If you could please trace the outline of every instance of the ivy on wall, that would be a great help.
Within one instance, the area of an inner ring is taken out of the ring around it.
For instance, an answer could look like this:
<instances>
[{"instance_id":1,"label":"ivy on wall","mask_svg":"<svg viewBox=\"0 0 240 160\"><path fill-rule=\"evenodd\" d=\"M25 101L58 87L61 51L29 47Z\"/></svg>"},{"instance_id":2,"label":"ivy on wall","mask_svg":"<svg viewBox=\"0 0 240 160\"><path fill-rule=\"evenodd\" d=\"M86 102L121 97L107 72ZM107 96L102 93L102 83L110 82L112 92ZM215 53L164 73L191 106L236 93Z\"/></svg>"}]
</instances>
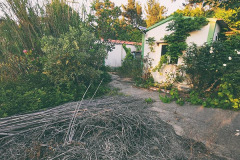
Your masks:
<instances>
[{"instance_id":1,"label":"ivy on wall","mask_svg":"<svg viewBox=\"0 0 240 160\"><path fill-rule=\"evenodd\" d=\"M183 15L179 14L175 14L174 17L173 21L167 26L167 31L172 31L174 32L169 35L165 35L164 40L169 44L168 46L168 50L166 54L170 56L171 58L170 64L171 63L177 63L178 57L182 55L183 51L187 49L187 45L186 40L190 35L190 32L194 31L199 30L204 26L208 24L208 22L205 17L184 17Z\"/></svg>"},{"instance_id":2,"label":"ivy on wall","mask_svg":"<svg viewBox=\"0 0 240 160\"><path fill-rule=\"evenodd\" d=\"M155 41L156 41L154 37L150 37L146 40L149 46L149 48L151 52L155 52L154 45L155 45Z\"/></svg>"},{"instance_id":3,"label":"ivy on wall","mask_svg":"<svg viewBox=\"0 0 240 160\"><path fill-rule=\"evenodd\" d=\"M172 64L176 64L178 60L178 57L182 55L183 53L187 48L186 38L190 36L190 32L194 31L199 30L204 26L208 24L208 22L205 17L185 17L181 14L178 14L176 13L175 12L173 21L167 26L167 31L173 31L170 35L166 35L164 38L164 40L168 43L166 56L168 56L171 58L170 63ZM155 72L157 70L159 71L164 63L166 62L166 58L161 58L159 64L154 68Z\"/></svg>"}]
</instances>

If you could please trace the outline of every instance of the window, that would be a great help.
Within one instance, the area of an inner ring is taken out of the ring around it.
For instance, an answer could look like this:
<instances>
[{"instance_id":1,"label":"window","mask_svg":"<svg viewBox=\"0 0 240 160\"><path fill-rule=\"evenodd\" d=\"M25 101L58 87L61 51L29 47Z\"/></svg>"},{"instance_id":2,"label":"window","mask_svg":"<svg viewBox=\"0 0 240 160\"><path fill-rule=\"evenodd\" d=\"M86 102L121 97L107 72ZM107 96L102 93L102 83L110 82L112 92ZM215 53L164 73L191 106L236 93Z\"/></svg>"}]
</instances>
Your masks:
<instances>
[{"instance_id":1,"label":"window","mask_svg":"<svg viewBox=\"0 0 240 160\"><path fill-rule=\"evenodd\" d=\"M165 55L167 52L167 45L162 45L161 54L161 56Z\"/></svg>"},{"instance_id":2,"label":"window","mask_svg":"<svg viewBox=\"0 0 240 160\"><path fill-rule=\"evenodd\" d=\"M162 46L161 51L161 56L165 55L166 54L168 50L167 47L169 45L165 44L160 45ZM168 63L173 64L177 64L178 62L178 58L176 59L170 58L169 56L167 57L168 61L167 59Z\"/></svg>"}]
</instances>

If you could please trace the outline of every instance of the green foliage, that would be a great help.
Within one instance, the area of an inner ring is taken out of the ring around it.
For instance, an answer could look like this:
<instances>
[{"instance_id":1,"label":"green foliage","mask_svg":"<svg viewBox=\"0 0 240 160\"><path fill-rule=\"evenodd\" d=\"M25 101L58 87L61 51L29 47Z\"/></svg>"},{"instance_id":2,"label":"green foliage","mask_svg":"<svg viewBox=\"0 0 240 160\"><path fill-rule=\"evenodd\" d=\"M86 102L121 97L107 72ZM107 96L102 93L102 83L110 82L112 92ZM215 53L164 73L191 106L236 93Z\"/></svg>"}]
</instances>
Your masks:
<instances>
[{"instance_id":1,"label":"green foliage","mask_svg":"<svg viewBox=\"0 0 240 160\"><path fill-rule=\"evenodd\" d=\"M177 89L176 88L172 88L170 92L171 98L173 100L179 99L179 93Z\"/></svg>"},{"instance_id":2,"label":"green foliage","mask_svg":"<svg viewBox=\"0 0 240 160\"><path fill-rule=\"evenodd\" d=\"M186 57L184 57L184 61L186 65L185 69L190 79L190 80L194 87L196 89L204 91L210 88L212 90L218 86L223 76L227 76L229 74L233 74L233 73L238 75L239 65L238 61L239 55L235 52L234 47L235 43L231 45L229 41L225 42L217 41L219 42L214 42L211 46L207 44L198 49L196 45L194 44L187 49Z\"/></svg>"},{"instance_id":3,"label":"green foliage","mask_svg":"<svg viewBox=\"0 0 240 160\"><path fill-rule=\"evenodd\" d=\"M62 35L58 38L51 37L43 37L42 42L42 49L46 55L43 60L44 66L43 71L44 69L44 74L48 75L55 83L62 83L72 81L76 84L91 80L93 81L98 80L101 74L102 73L100 69L103 65L104 59L107 55L106 51L106 47L98 41L93 34L90 33L87 29L82 26L78 28L71 28L70 26L70 31Z\"/></svg>"},{"instance_id":4,"label":"green foliage","mask_svg":"<svg viewBox=\"0 0 240 160\"><path fill-rule=\"evenodd\" d=\"M220 108L227 109L232 109L239 110L240 108L240 98L234 98L237 96L233 94L233 91L234 89L230 83L226 82L222 83L224 84L221 84L217 92L216 91L217 95L209 97L203 104L206 107Z\"/></svg>"},{"instance_id":5,"label":"green foliage","mask_svg":"<svg viewBox=\"0 0 240 160\"><path fill-rule=\"evenodd\" d=\"M178 98L180 99L177 99L176 104L177 104L181 106L182 106L186 103L185 102L182 98Z\"/></svg>"},{"instance_id":6,"label":"green foliage","mask_svg":"<svg viewBox=\"0 0 240 160\"><path fill-rule=\"evenodd\" d=\"M122 46L126 53L126 55L124 59L124 60L129 61L129 60L133 60L134 58L133 54L131 52L131 48L127 48L126 45L127 44L122 44Z\"/></svg>"},{"instance_id":7,"label":"green foliage","mask_svg":"<svg viewBox=\"0 0 240 160\"><path fill-rule=\"evenodd\" d=\"M138 1L135 4L135 0L128 0L128 4L126 5L122 5L123 10L122 15L127 21L127 23L133 26L137 26L141 25L140 26L144 25L144 22L142 18L142 8Z\"/></svg>"},{"instance_id":8,"label":"green foliage","mask_svg":"<svg viewBox=\"0 0 240 160\"><path fill-rule=\"evenodd\" d=\"M65 83L60 85L56 85L45 75L37 73L39 74L32 74L27 76L21 77L16 81L8 82L4 82L0 83L0 117L4 117L22 113L30 112L38 110L56 106L70 101L77 101L81 99L87 87L83 84L76 85L71 82ZM100 96L107 93L110 90L103 85L101 85L96 95L96 96ZM95 91L98 84L94 83L89 90L85 98L92 97Z\"/></svg>"},{"instance_id":9,"label":"green foliage","mask_svg":"<svg viewBox=\"0 0 240 160\"><path fill-rule=\"evenodd\" d=\"M125 77L129 77L134 79L135 80L139 78L140 77L141 77L142 72L141 59L134 58L134 57L131 52L131 49L126 47L125 43L124 45L123 43L123 47L126 53L126 56L123 62L122 61L122 65L118 70L118 74Z\"/></svg>"},{"instance_id":10,"label":"green foliage","mask_svg":"<svg viewBox=\"0 0 240 160\"><path fill-rule=\"evenodd\" d=\"M240 49L238 45L240 41L239 35L235 35L230 37L225 41L220 41L212 43L211 46L207 44L199 48L193 44L187 51L186 56L184 59L186 66L185 70L193 86L194 90L201 94L202 97L207 97L205 102L202 105L210 107L215 107L227 109L239 109L240 85L240 81L239 60L240 56L238 50ZM198 102L198 94L196 97L192 95L193 97L191 101ZM199 103L203 103L200 100ZM191 100L191 93L190 98Z\"/></svg>"},{"instance_id":11,"label":"green foliage","mask_svg":"<svg viewBox=\"0 0 240 160\"><path fill-rule=\"evenodd\" d=\"M153 103L155 101L151 98L146 98L145 101L147 103Z\"/></svg>"},{"instance_id":12,"label":"green foliage","mask_svg":"<svg viewBox=\"0 0 240 160\"><path fill-rule=\"evenodd\" d=\"M194 91L192 91L191 93L190 91L189 99L186 100L192 104L196 105L200 105L204 102L203 101L200 97L199 99L200 96L198 92Z\"/></svg>"},{"instance_id":13,"label":"green foliage","mask_svg":"<svg viewBox=\"0 0 240 160\"><path fill-rule=\"evenodd\" d=\"M168 95L163 96L159 95L160 100L164 103L171 103L172 101L171 97L166 96Z\"/></svg>"},{"instance_id":14,"label":"green foliage","mask_svg":"<svg viewBox=\"0 0 240 160\"><path fill-rule=\"evenodd\" d=\"M94 15L92 14L88 15L88 21L87 23L90 29L92 29L92 32L95 32L95 35L99 38L108 39L123 40L137 42L141 42L142 33L135 27L134 26L136 22L134 21L137 20L137 23L140 23L141 14L140 13L136 15L137 8L127 7L125 11L123 12L121 11L121 7L115 6L115 4L109 0L95 0L92 4L91 8L94 13ZM126 13L130 12L134 14L132 14L126 17L126 14ZM124 16L121 20L121 15L125 15ZM125 22L125 17L128 20L126 21Z\"/></svg>"},{"instance_id":15,"label":"green foliage","mask_svg":"<svg viewBox=\"0 0 240 160\"><path fill-rule=\"evenodd\" d=\"M7 0L5 5L0 5L3 12L4 12L5 16L0 26L0 42L1 58L0 62L2 62L0 65L1 75L1 79L14 79L16 80L18 76L40 71L42 70L42 65L35 65L33 68L30 61L39 61L44 55L44 54L41 48L41 40L43 36L49 36L58 37L65 32L69 31L69 26L78 27L82 22L79 16L79 14L74 11L65 3L59 0L55 0L50 4L46 4L46 7L40 7L39 5L33 6L29 0ZM27 51L27 53L33 52L28 55L22 51Z\"/></svg>"},{"instance_id":16,"label":"green foliage","mask_svg":"<svg viewBox=\"0 0 240 160\"><path fill-rule=\"evenodd\" d=\"M79 18L79 13L78 13L65 3L64 1L60 0L52 0L50 4L46 5L46 14L44 19L46 28L46 30L44 30L45 36L47 35L51 35L55 37L59 37L62 34L69 31L69 26L76 27L78 27L82 22L80 16Z\"/></svg>"},{"instance_id":17,"label":"green foliage","mask_svg":"<svg viewBox=\"0 0 240 160\"><path fill-rule=\"evenodd\" d=\"M178 90L176 88L172 88L170 92L169 91L170 96L164 95L166 96L163 96L159 95L160 100L165 103L169 103L173 101L176 101L177 104L181 106L183 106L185 104L185 100L181 97L180 96Z\"/></svg>"},{"instance_id":18,"label":"green foliage","mask_svg":"<svg viewBox=\"0 0 240 160\"><path fill-rule=\"evenodd\" d=\"M146 78L140 77L135 80L135 85L139 87L146 88L150 88L148 87L154 86L155 82L154 84L154 80L152 76L150 76Z\"/></svg>"},{"instance_id":19,"label":"green foliage","mask_svg":"<svg viewBox=\"0 0 240 160\"><path fill-rule=\"evenodd\" d=\"M154 37L150 37L146 40L149 46L149 48L151 52L155 52L154 47L156 39L155 41Z\"/></svg>"},{"instance_id":20,"label":"green foliage","mask_svg":"<svg viewBox=\"0 0 240 160\"><path fill-rule=\"evenodd\" d=\"M225 1L219 0L204 0L205 4L206 5L210 5L217 6L223 8L229 9L229 8L233 9L235 8L239 8L240 6L239 0L229 0ZM191 0L193 3L199 0Z\"/></svg>"},{"instance_id":21,"label":"green foliage","mask_svg":"<svg viewBox=\"0 0 240 160\"><path fill-rule=\"evenodd\" d=\"M214 17L223 19L225 23L226 22L227 23L229 27L233 28L240 29L240 6L239 8L231 9L226 10L224 9L219 8L214 11L215 13L214 12Z\"/></svg>"},{"instance_id":22,"label":"green foliage","mask_svg":"<svg viewBox=\"0 0 240 160\"><path fill-rule=\"evenodd\" d=\"M190 37L190 32L201 29L204 26L208 24L206 18L202 17L187 18L182 16L181 14L176 14L175 13L173 22L169 23L168 27L167 25L167 29L168 31L172 31L174 32L169 35L165 35L164 40L169 44L168 47L168 52L165 54L168 55L172 58L171 59L170 63L177 63L178 57L182 55L184 50L188 49L187 48L187 45L186 40L189 35Z\"/></svg>"},{"instance_id":23,"label":"green foliage","mask_svg":"<svg viewBox=\"0 0 240 160\"><path fill-rule=\"evenodd\" d=\"M164 18L164 16L163 16L166 12L167 11L165 6L161 6L160 3L155 0L148 0L147 2L147 6L145 7L145 11L147 15L146 16L146 21L147 27L149 27L153 25L158 22Z\"/></svg>"},{"instance_id":24,"label":"green foliage","mask_svg":"<svg viewBox=\"0 0 240 160\"><path fill-rule=\"evenodd\" d=\"M55 0L45 6L47 8L36 7L32 7L28 0L18 0L14 1L6 0L10 8L4 8L5 5L0 5L5 12L5 18L0 25L0 58L1 56L0 65L0 117L8 116L21 113L33 111L54 106L71 101L76 101L80 100L90 83L92 84L85 98L92 97L102 79L103 81L96 94L97 97L103 95L110 90L105 85L111 78L103 64L106 54L107 46L105 45L91 33L85 23L80 20L79 13L74 11L64 2L59 0ZM9 15L13 13L13 18ZM13 19L17 18L17 22Z\"/></svg>"},{"instance_id":25,"label":"green foliage","mask_svg":"<svg viewBox=\"0 0 240 160\"><path fill-rule=\"evenodd\" d=\"M119 18L121 15L121 11L120 7L115 6L115 4L109 0L102 0L104 1L95 0L92 4L91 8L95 13L95 15L89 15L88 18L89 23L93 28L93 30L98 38L111 39L117 39L117 31L116 29L120 28L120 22Z\"/></svg>"},{"instance_id":26,"label":"green foliage","mask_svg":"<svg viewBox=\"0 0 240 160\"><path fill-rule=\"evenodd\" d=\"M193 7L192 5L186 5L184 9L183 10L179 10L179 8L176 12L183 15L183 16L198 17L202 17L200 16L207 17L212 17L213 11L211 10L207 10L203 8L202 7L202 6Z\"/></svg>"},{"instance_id":27,"label":"green foliage","mask_svg":"<svg viewBox=\"0 0 240 160\"><path fill-rule=\"evenodd\" d=\"M164 56L161 56L160 60L157 66L153 68L153 70L151 71L156 72L156 71L160 72L160 68L161 69L164 63L165 65L168 61L167 55L162 55Z\"/></svg>"}]
</instances>

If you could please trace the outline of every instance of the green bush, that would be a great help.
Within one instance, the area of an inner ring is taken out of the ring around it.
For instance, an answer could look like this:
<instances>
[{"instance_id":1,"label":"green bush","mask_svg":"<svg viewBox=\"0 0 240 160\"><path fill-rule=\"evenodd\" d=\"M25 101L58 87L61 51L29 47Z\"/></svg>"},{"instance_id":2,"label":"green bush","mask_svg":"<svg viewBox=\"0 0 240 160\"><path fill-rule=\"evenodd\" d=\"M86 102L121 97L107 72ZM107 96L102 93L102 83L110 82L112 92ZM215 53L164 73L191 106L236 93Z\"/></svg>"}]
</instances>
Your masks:
<instances>
[{"instance_id":1,"label":"green bush","mask_svg":"<svg viewBox=\"0 0 240 160\"><path fill-rule=\"evenodd\" d=\"M189 101L193 104L202 104L207 107L215 107L227 109L239 109L240 85L240 65L239 61L240 55L239 53L240 49L239 42L240 44L240 34L235 34L237 35L229 36L227 40L223 41L219 41L215 42L210 45L206 44L201 47L197 47L194 43L187 51L186 56L184 59L186 66L185 70L193 86L194 92L190 94L190 98ZM199 100L199 95L204 98L205 96L206 100L204 103L200 98Z\"/></svg>"},{"instance_id":2,"label":"green bush","mask_svg":"<svg viewBox=\"0 0 240 160\"><path fill-rule=\"evenodd\" d=\"M81 99L89 84L92 84L87 93L85 98L92 97L97 88L99 89L95 96L101 96L110 90L106 85L111 78L103 64L106 55L106 51L110 46L105 45L91 33L86 25L80 18L78 13L72 10L66 3L59 0L55 0L43 7L36 6L32 6L29 0L19 0L15 1L7 0L9 8L4 8L4 5L0 5L6 16L0 24L0 103L0 117L4 117L51 107L71 101L77 101ZM103 80L99 88L98 85ZM13 19L18 18L17 22ZM13 17L9 14L13 14Z\"/></svg>"},{"instance_id":3,"label":"green bush","mask_svg":"<svg viewBox=\"0 0 240 160\"><path fill-rule=\"evenodd\" d=\"M240 109L240 98L234 98L237 97L233 95L233 85L232 87L231 83L225 82L222 84L221 84L217 92L217 95L207 98L207 100L202 104L206 107L220 108L227 109L232 109L232 108L236 110Z\"/></svg>"},{"instance_id":4,"label":"green bush","mask_svg":"<svg viewBox=\"0 0 240 160\"><path fill-rule=\"evenodd\" d=\"M190 91L189 98L186 100L192 104L196 105L200 105L204 102L203 101L200 97L199 99L200 96L198 92L194 91L192 91L191 93Z\"/></svg>"},{"instance_id":5,"label":"green bush","mask_svg":"<svg viewBox=\"0 0 240 160\"><path fill-rule=\"evenodd\" d=\"M91 33L84 27L80 26L79 28L74 28L70 27L70 31L69 31L62 35L58 39L51 36L47 37L43 37L42 42L41 40L42 45L42 49L46 55L43 60L44 67L43 70L46 75L50 77L51 80L58 84L63 83L70 81L76 84L85 82L88 83L91 81L95 82L99 81L100 77L102 73L101 68L103 65L104 60L107 54L106 50L106 46L105 46Z\"/></svg>"},{"instance_id":6,"label":"green bush","mask_svg":"<svg viewBox=\"0 0 240 160\"><path fill-rule=\"evenodd\" d=\"M142 78L142 63L141 59L134 58L134 57L131 52L131 49L126 47L125 43L124 45L123 43L123 47L126 53L126 56L123 62L122 61L122 65L118 70L118 74L125 77L129 77L133 79L134 80L136 80L140 78L141 76Z\"/></svg>"},{"instance_id":7,"label":"green bush","mask_svg":"<svg viewBox=\"0 0 240 160\"><path fill-rule=\"evenodd\" d=\"M46 75L40 74L36 74L34 75L30 75L19 78L17 81L10 82L0 83L0 117L4 117L22 113L30 112L45 108L52 107L68 102L81 100L82 97L87 87L83 84L76 85L71 82L66 83L59 85L55 85ZM107 93L110 90L105 86L104 82L99 88L96 96L101 96ZM94 83L90 88L85 98L89 98L92 97L98 86L98 83ZM103 76L107 79L108 74L107 76Z\"/></svg>"}]
</instances>

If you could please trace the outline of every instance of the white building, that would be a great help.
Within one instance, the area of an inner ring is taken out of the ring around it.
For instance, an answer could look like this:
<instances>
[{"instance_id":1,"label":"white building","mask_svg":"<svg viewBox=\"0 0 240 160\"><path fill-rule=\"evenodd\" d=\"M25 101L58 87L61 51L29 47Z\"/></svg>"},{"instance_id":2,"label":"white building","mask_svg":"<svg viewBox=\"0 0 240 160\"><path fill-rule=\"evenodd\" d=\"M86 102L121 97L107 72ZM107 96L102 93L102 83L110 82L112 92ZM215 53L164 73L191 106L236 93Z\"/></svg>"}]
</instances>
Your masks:
<instances>
[{"instance_id":1,"label":"white building","mask_svg":"<svg viewBox=\"0 0 240 160\"><path fill-rule=\"evenodd\" d=\"M152 68L155 68L159 63L161 56L165 54L166 52L166 48L167 44L163 40L164 36L172 33L172 31L167 31L167 27L174 17L172 16L171 16L161 21L150 27L146 30L146 34L143 35L142 56L144 57L148 55L152 60ZM224 21L216 18L208 18L209 23L205 26L203 27L199 30L191 32L189 37L187 38L186 42L189 46L192 42L198 45L196 46L200 46L207 42L208 43L210 43L218 39L218 34L221 30L221 28L226 27L226 25ZM177 64L170 64L162 66L161 71L152 72L153 77L155 81L159 83L166 82L167 78L168 78L170 73L175 74L177 67L178 66L183 64L183 60L180 56ZM154 47L155 52L151 52L147 42L146 40L151 37L153 37L156 41L153 47Z\"/></svg>"},{"instance_id":2,"label":"white building","mask_svg":"<svg viewBox=\"0 0 240 160\"><path fill-rule=\"evenodd\" d=\"M122 61L123 61L126 55L126 53L123 47L122 48L122 44L126 44L126 47L131 49L132 52L137 51L136 45L141 45L141 43L132 42L117 40L109 40L110 43L114 44L115 48L110 52L108 54L107 58L105 60L105 64L106 66L115 67L120 67L122 65Z\"/></svg>"}]
</instances>

